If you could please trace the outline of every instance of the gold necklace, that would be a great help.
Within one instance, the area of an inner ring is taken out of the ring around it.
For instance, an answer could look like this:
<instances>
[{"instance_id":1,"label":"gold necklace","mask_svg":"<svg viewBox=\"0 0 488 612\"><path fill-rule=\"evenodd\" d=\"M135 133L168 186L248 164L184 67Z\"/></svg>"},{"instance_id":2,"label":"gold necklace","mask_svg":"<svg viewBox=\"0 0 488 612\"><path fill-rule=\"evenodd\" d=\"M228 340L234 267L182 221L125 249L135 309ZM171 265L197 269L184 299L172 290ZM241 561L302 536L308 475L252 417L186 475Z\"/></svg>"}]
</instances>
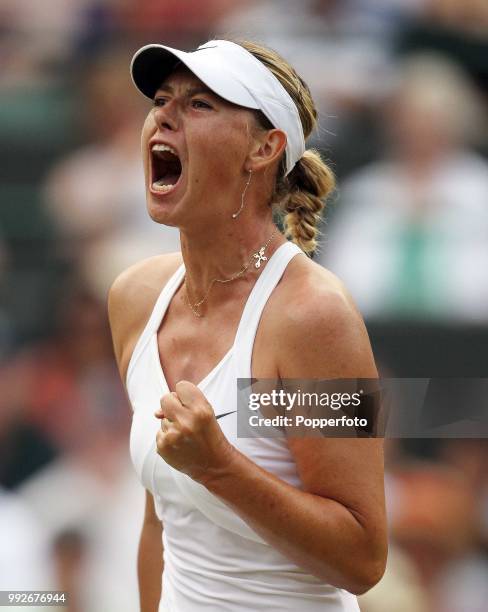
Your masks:
<instances>
[{"instance_id":1,"label":"gold necklace","mask_svg":"<svg viewBox=\"0 0 488 612\"><path fill-rule=\"evenodd\" d=\"M256 269L260 268L262 263L266 262L268 258L264 253L278 231L276 227L275 229L265 244L258 251L254 253L244 267L239 271L230 277L225 279L220 279L216 278L212 279L204 296L201 300L193 304L190 301L186 281L185 284L185 300L195 316L199 318L204 316L196 310L198 308L205 302L214 284L218 282L223 284L235 280L241 276L246 272L253 262ZM187 271L186 274L191 281L191 278Z\"/></svg>"}]
</instances>

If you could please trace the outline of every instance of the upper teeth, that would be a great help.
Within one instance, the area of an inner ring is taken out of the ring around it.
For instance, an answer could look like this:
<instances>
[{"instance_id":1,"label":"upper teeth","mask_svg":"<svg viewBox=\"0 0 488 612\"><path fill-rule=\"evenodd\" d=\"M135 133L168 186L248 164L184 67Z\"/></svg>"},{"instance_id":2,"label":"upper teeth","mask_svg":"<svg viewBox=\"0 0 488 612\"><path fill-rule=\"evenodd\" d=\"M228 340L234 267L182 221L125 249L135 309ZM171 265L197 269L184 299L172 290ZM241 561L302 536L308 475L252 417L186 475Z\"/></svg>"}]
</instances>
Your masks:
<instances>
[{"instance_id":1,"label":"upper teeth","mask_svg":"<svg viewBox=\"0 0 488 612\"><path fill-rule=\"evenodd\" d=\"M168 151L174 155L178 157L178 153L171 146L164 144L154 144L152 147L152 151L155 152L159 152Z\"/></svg>"}]
</instances>

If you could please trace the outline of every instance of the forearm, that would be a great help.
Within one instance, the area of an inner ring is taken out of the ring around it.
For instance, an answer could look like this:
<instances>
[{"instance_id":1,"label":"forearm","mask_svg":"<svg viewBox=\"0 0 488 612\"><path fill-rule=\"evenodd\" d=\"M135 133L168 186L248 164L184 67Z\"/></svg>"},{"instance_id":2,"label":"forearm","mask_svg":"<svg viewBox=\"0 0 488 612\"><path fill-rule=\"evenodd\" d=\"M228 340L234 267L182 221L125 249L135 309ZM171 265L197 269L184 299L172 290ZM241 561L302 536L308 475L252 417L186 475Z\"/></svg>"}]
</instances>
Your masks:
<instances>
[{"instance_id":1,"label":"forearm","mask_svg":"<svg viewBox=\"0 0 488 612\"><path fill-rule=\"evenodd\" d=\"M157 612L161 596L161 585L163 565L162 529L160 524L147 522L143 524L139 544L137 564L139 589L140 605L141 612Z\"/></svg>"},{"instance_id":2,"label":"forearm","mask_svg":"<svg viewBox=\"0 0 488 612\"><path fill-rule=\"evenodd\" d=\"M258 466L236 449L228 465L219 471L208 472L199 480L208 490L219 497L265 540L295 563L326 582L353 592L363 592L371 588L376 572L379 578L383 571L384 552L379 541L362 523L361 517L337 501L299 490Z\"/></svg>"}]
</instances>

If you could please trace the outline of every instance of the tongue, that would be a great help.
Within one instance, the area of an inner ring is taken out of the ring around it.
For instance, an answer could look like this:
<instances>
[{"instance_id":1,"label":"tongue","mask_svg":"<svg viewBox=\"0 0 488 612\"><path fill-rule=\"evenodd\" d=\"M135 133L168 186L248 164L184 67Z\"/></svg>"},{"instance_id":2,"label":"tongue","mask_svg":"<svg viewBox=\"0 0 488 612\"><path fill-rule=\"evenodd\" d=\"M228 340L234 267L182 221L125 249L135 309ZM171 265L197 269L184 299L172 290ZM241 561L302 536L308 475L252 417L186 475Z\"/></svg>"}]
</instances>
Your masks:
<instances>
[{"instance_id":1,"label":"tongue","mask_svg":"<svg viewBox=\"0 0 488 612\"><path fill-rule=\"evenodd\" d=\"M160 186L167 185L175 185L178 180L180 176L180 174L174 173L169 173L171 174L167 174L162 178L156 181L155 184Z\"/></svg>"}]
</instances>

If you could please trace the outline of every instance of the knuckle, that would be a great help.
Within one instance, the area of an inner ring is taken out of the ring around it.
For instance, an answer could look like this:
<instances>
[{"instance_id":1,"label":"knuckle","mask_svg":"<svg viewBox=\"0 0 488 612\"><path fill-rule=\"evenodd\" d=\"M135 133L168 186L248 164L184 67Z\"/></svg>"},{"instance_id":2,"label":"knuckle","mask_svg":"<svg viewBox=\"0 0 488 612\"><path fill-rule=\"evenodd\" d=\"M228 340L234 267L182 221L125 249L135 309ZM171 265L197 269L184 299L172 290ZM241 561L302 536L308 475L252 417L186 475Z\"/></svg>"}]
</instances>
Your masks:
<instances>
[{"instance_id":1,"label":"knuckle","mask_svg":"<svg viewBox=\"0 0 488 612\"><path fill-rule=\"evenodd\" d=\"M202 409L209 413L210 416L214 415L213 414L213 410L212 405L207 401L209 400L204 399Z\"/></svg>"},{"instance_id":2,"label":"knuckle","mask_svg":"<svg viewBox=\"0 0 488 612\"><path fill-rule=\"evenodd\" d=\"M180 425L180 433L182 437L187 437L191 436L193 432L192 428L188 425L187 424L184 424Z\"/></svg>"},{"instance_id":3,"label":"knuckle","mask_svg":"<svg viewBox=\"0 0 488 612\"><path fill-rule=\"evenodd\" d=\"M161 397L160 401L160 405L163 407L168 405L170 404L172 399L172 395L169 393Z\"/></svg>"},{"instance_id":4,"label":"knuckle","mask_svg":"<svg viewBox=\"0 0 488 612\"><path fill-rule=\"evenodd\" d=\"M163 412L166 410L167 405L167 401L166 396L160 399L160 407Z\"/></svg>"},{"instance_id":5,"label":"knuckle","mask_svg":"<svg viewBox=\"0 0 488 612\"><path fill-rule=\"evenodd\" d=\"M156 443L158 450L163 450L165 446L166 441L165 439L165 435L162 431L158 431L156 435Z\"/></svg>"},{"instance_id":6,"label":"knuckle","mask_svg":"<svg viewBox=\"0 0 488 612\"><path fill-rule=\"evenodd\" d=\"M199 406L195 411L195 416L199 423L204 424L208 424L212 420L213 414L209 408L210 407L204 406Z\"/></svg>"},{"instance_id":7,"label":"knuckle","mask_svg":"<svg viewBox=\"0 0 488 612\"><path fill-rule=\"evenodd\" d=\"M167 433L165 437L166 437L165 443L169 446L176 447L177 443L179 440L180 436L179 432L177 432L173 430L173 431Z\"/></svg>"}]
</instances>

